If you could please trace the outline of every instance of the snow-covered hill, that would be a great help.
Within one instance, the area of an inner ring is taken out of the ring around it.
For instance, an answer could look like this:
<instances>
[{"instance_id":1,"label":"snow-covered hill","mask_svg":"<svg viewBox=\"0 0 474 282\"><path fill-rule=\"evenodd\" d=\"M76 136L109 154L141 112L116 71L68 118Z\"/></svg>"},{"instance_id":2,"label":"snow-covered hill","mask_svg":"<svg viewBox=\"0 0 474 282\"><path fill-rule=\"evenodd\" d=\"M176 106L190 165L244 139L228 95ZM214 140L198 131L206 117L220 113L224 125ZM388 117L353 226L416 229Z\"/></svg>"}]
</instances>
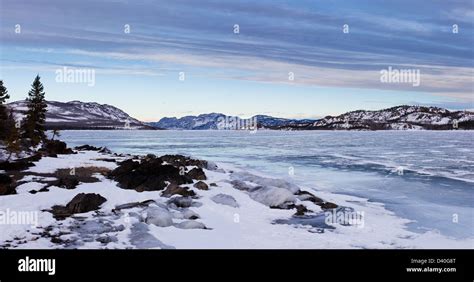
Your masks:
<instances>
[{"instance_id":1,"label":"snow-covered hill","mask_svg":"<svg viewBox=\"0 0 474 282\"><path fill-rule=\"evenodd\" d=\"M111 105L76 101L67 102L47 101L46 128L71 129L149 129L151 128L138 120L129 116L127 113ZM17 120L22 118L27 109L26 101L16 101L7 105L13 108Z\"/></svg>"},{"instance_id":2,"label":"snow-covered hill","mask_svg":"<svg viewBox=\"0 0 474 282\"><path fill-rule=\"evenodd\" d=\"M256 124L260 128L267 128L271 129L289 125L296 126L307 126L315 122L315 120L302 120L279 118L263 115L257 115L247 119L232 116L228 116L221 113L211 113L207 114L202 114L198 116L186 116L178 119L174 117L170 118L166 117L157 122L147 123L150 125L156 127L168 129L201 130L217 129L233 127L233 124Z\"/></svg>"},{"instance_id":3,"label":"snow-covered hill","mask_svg":"<svg viewBox=\"0 0 474 282\"><path fill-rule=\"evenodd\" d=\"M319 129L328 130L439 130L462 129L474 129L474 112L464 111L456 111L452 112L446 109L435 107L413 106L408 106L404 105L376 111L371 111L361 110L350 112L337 116L328 116L303 129L317 130ZM291 126L285 128L295 128Z\"/></svg>"}]
</instances>

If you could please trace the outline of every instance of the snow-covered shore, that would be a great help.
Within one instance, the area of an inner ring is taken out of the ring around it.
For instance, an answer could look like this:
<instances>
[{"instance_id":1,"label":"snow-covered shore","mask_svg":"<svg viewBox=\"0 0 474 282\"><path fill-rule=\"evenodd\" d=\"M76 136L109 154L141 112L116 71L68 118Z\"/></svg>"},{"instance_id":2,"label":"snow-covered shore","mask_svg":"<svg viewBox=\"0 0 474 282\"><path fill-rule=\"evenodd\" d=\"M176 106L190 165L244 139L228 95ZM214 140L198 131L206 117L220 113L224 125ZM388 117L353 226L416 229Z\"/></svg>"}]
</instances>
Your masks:
<instances>
[{"instance_id":1,"label":"snow-covered shore","mask_svg":"<svg viewBox=\"0 0 474 282\"><path fill-rule=\"evenodd\" d=\"M228 165L207 163L200 168L199 161L184 168L186 176L194 169L203 171L205 175L194 178L191 183L184 183L174 186L167 181L166 189L150 190L145 186L124 189L124 178L110 177L112 171L117 172L117 168L125 167L125 160L137 166L152 157L117 155L107 151L87 150L78 150L76 154L60 154L55 157L43 157L27 170L16 173L17 181L16 194L0 195L0 229L0 248L187 248L191 249L208 248L269 248L273 249L302 248L474 248L473 240L457 240L445 237L436 232L414 233L406 229L407 220L396 216L379 203L356 197L313 190L309 187L299 187L286 181L250 173ZM63 218L55 217L53 206L65 207L81 193L101 195L106 200L95 209L84 213L73 213ZM335 220L328 222L328 217L342 215L346 212L356 213L361 216L357 222ZM70 184L57 181L64 173L72 175L79 175L77 183ZM22 213L31 215L27 224L21 224L19 217ZM161 165L170 165L165 161Z\"/></svg>"}]
</instances>

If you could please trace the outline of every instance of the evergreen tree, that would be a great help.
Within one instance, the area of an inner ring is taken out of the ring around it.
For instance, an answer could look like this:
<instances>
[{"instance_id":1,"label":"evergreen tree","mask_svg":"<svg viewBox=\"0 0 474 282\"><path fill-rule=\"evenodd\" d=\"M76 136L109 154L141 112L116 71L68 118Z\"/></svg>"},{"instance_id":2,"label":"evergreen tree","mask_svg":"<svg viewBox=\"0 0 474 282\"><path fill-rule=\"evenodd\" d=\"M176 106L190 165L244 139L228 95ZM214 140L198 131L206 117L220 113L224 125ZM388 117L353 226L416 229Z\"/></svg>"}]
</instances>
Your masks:
<instances>
[{"instance_id":1,"label":"evergreen tree","mask_svg":"<svg viewBox=\"0 0 474 282\"><path fill-rule=\"evenodd\" d=\"M7 134L7 125L8 115L6 106L4 105L9 97L8 92L6 88L3 84L3 80L0 80L0 141L5 140L8 135Z\"/></svg>"},{"instance_id":2,"label":"evergreen tree","mask_svg":"<svg viewBox=\"0 0 474 282\"><path fill-rule=\"evenodd\" d=\"M9 155L6 161L9 161L13 153L18 154L21 150L21 145L20 134L19 130L16 125L15 119L13 117L13 110L11 110L6 123L7 127L7 136L5 141L6 149L9 153Z\"/></svg>"},{"instance_id":3,"label":"evergreen tree","mask_svg":"<svg viewBox=\"0 0 474 282\"><path fill-rule=\"evenodd\" d=\"M27 105L28 109L22 125L22 137L27 138L31 140L31 145L35 146L37 145L46 138L44 125L46 118L47 105L45 100L45 96L44 87L40 81L40 77L38 74L32 84L32 89L28 92Z\"/></svg>"},{"instance_id":4,"label":"evergreen tree","mask_svg":"<svg viewBox=\"0 0 474 282\"><path fill-rule=\"evenodd\" d=\"M58 137L58 139L61 135L59 130L57 129L53 129L52 132L52 136L51 141L53 141L55 137Z\"/></svg>"}]
</instances>

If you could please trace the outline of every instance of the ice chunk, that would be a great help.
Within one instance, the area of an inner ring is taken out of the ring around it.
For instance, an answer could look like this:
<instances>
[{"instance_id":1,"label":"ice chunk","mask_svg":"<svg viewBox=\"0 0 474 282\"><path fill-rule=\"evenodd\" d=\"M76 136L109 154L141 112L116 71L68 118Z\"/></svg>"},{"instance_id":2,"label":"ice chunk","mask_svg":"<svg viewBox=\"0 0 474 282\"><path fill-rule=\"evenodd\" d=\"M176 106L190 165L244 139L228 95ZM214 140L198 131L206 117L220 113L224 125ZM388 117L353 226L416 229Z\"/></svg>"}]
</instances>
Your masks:
<instances>
[{"instance_id":1,"label":"ice chunk","mask_svg":"<svg viewBox=\"0 0 474 282\"><path fill-rule=\"evenodd\" d=\"M195 221L184 221L176 225L177 228L186 229L206 229L205 225L203 223Z\"/></svg>"},{"instance_id":2,"label":"ice chunk","mask_svg":"<svg viewBox=\"0 0 474 282\"><path fill-rule=\"evenodd\" d=\"M173 225L172 216L172 214L167 210L163 208L159 207L151 207L146 210L147 214L145 222L149 224L153 224L157 226L164 227L170 226Z\"/></svg>"},{"instance_id":3,"label":"ice chunk","mask_svg":"<svg viewBox=\"0 0 474 282\"><path fill-rule=\"evenodd\" d=\"M223 194L218 194L212 197L211 196L211 200L218 204L227 205L233 207L240 207L235 199L235 198L229 195Z\"/></svg>"},{"instance_id":4,"label":"ice chunk","mask_svg":"<svg viewBox=\"0 0 474 282\"><path fill-rule=\"evenodd\" d=\"M295 196L288 190L283 188L269 187L264 187L254 191L250 193L250 197L256 201L261 203L270 207L283 207L287 205L295 202Z\"/></svg>"}]
</instances>

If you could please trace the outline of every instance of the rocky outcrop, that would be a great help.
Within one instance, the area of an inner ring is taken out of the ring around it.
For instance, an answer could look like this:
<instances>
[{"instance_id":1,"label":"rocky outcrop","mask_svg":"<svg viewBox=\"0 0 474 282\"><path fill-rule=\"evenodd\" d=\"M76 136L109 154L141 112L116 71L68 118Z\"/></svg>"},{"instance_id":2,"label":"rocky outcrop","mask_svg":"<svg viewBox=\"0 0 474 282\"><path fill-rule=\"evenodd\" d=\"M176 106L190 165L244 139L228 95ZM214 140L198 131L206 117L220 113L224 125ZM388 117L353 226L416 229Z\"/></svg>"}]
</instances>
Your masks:
<instances>
[{"instance_id":1,"label":"rocky outcrop","mask_svg":"<svg viewBox=\"0 0 474 282\"><path fill-rule=\"evenodd\" d=\"M107 200L99 194L90 193L84 194L86 193L80 193L73 198L70 202L65 205L67 206L61 206L57 205L52 207L51 211L56 219L63 219L74 214L79 213L83 213L91 211L96 210Z\"/></svg>"},{"instance_id":2,"label":"rocky outcrop","mask_svg":"<svg viewBox=\"0 0 474 282\"><path fill-rule=\"evenodd\" d=\"M188 172L187 175L193 179L200 180L206 180L207 178L202 168L194 168Z\"/></svg>"},{"instance_id":3,"label":"rocky outcrop","mask_svg":"<svg viewBox=\"0 0 474 282\"><path fill-rule=\"evenodd\" d=\"M163 164L162 160L158 158L153 158L149 159L144 159L140 161L128 160L119 164L119 167L114 170L110 173L109 177L118 182L119 187L126 189L133 189L140 192L145 191L155 191L164 189L169 185L166 183L171 183L175 185L190 184L193 182L191 178L184 173L178 168L169 164Z\"/></svg>"},{"instance_id":4,"label":"rocky outcrop","mask_svg":"<svg viewBox=\"0 0 474 282\"><path fill-rule=\"evenodd\" d=\"M39 150L43 155L53 157L57 156L59 154L73 154L74 152L72 149L68 148L66 143L58 140L49 140L44 143L42 148Z\"/></svg>"},{"instance_id":5,"label":"rocky outcrop","mask_svg":"<svg viewBox=\"0 0 474 282\"><path fill-rule=\"evenodd\" d=\"M167 188L163 191L162 196L165 197L170 197L174 195L179 195L187 197L192 197L196 196L195 192L186 187L181 187L174 183L170 183Z\"/></svg>"},{"instance_id":6,"label":"rocky outcrop","mask_svg":"<svg viewBox=\"0 0 474 282\"><path fill-rule=\"evenodd\" d=\"M199 181L197 182L192 186L200 190L209 190L209 186L204 182L203 181Z\"/></svg>"}]
</instances>

